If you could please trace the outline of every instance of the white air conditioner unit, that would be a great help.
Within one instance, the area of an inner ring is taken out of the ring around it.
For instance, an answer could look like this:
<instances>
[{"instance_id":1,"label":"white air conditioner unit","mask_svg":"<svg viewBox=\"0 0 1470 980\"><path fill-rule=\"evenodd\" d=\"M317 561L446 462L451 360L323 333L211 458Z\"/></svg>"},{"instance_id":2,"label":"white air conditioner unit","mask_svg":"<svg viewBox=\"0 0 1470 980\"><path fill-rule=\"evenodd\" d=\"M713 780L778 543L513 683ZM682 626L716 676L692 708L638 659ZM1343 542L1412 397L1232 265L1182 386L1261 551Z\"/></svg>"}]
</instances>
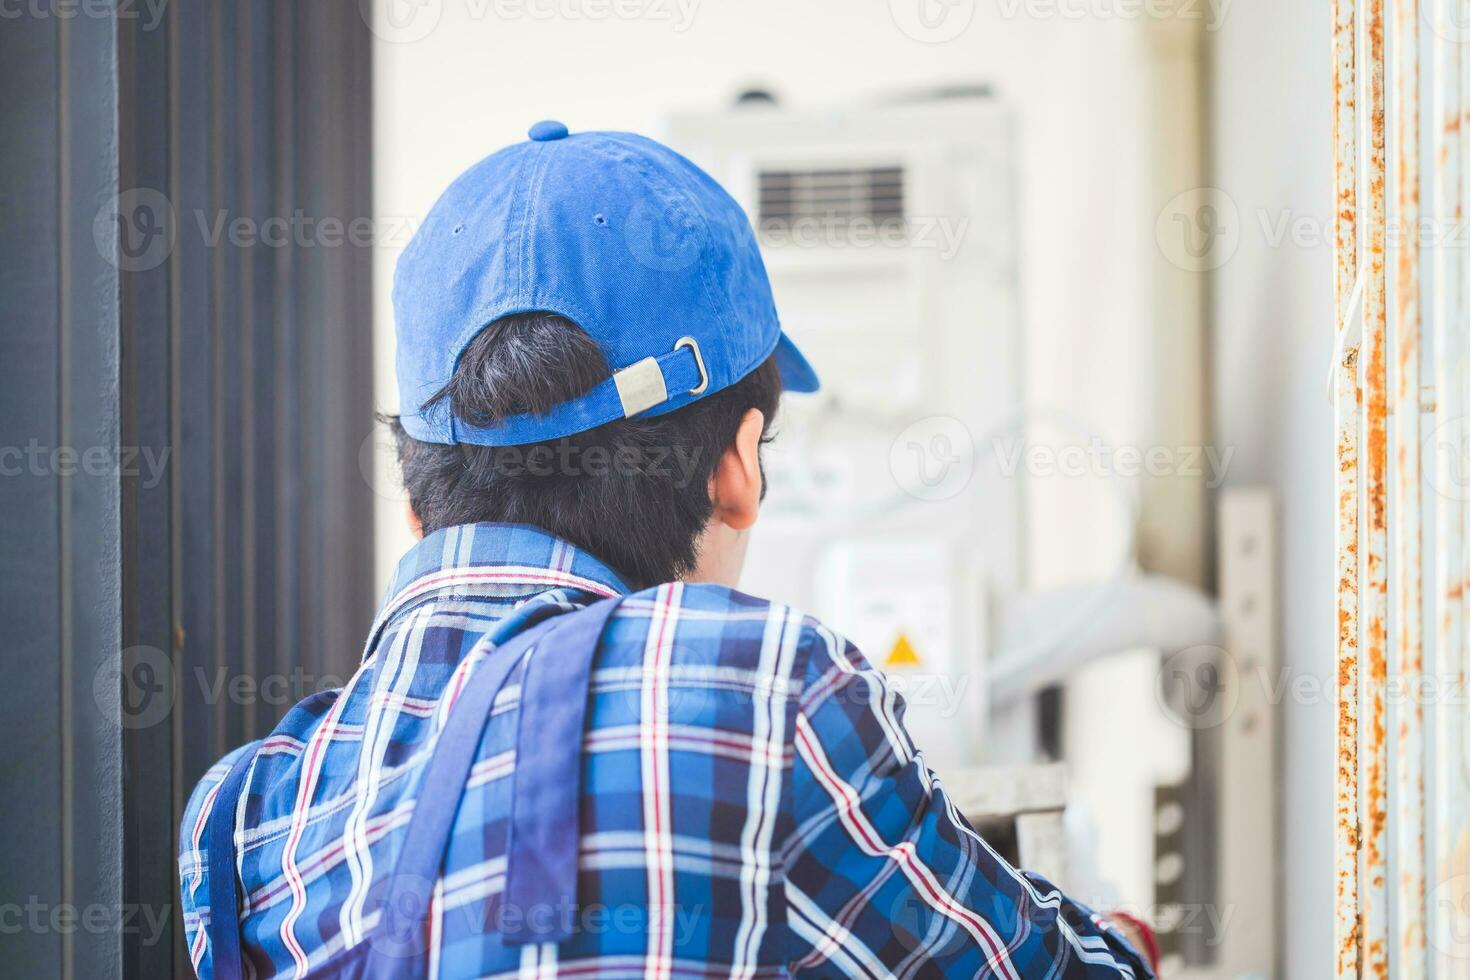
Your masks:
<instances>
[{"instance_id":1,"label":"white air conditioner unit","mask_svg":"<svg viewBox=\"0 0 1470 980\"><path fill-rule=\"evenodd\" d=\"M817 397L788 399L767 459L768 497L747 564L744 588L798 604L842 629L897 680L910 673L954 677L941 713L910 707L911 728L935 727L931 764L940 770L978 762L986 701L983 687L988 596L1005 596L1021 585L1020 489L1016 478L1002 478L986 452L989 434L1016 418L1021 400L1013 129L1008 111L992 98L969 97L826 112L793 112L762 106L675 117L668 140L735 194L757 229L784 327L818 367L825 387Z\"/></svg>"}]
</instances>

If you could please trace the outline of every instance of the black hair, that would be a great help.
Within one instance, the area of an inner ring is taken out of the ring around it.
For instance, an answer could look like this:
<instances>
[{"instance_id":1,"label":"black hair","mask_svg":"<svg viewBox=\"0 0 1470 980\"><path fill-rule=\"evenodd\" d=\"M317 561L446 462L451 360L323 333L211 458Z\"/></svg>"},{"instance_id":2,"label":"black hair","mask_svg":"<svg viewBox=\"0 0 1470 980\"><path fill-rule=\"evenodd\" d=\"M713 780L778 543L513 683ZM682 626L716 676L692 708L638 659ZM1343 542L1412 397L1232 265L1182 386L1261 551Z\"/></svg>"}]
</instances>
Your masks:
<instances>
[{"instance_id":1,"label":"black hair","mask_svg":"<svg viewBox=\"0 0 1470 980\"><path fill-rule=\"evenodd\" d=\"M384 417L395 435L404 486L425 535L444 527L477 522L527 523L565 540L610 565L634 590L683 577L696 566L698 539L713 513L707 485L720 458L732 443L748 410L758 408L767 420L761 443L767 442L782 386L773 358L769 360L732 385L660 416L617 420L594 429L552 441L505 447L433 444L409 437L396 416ZM601 347L574 322L550 312L509 315L490 324L466 347L449 382L425 403L425 407L445 402L456 417L474 426L486 426L523 413L541 414L605 381L612 374Z\"/></svg>"}]
</instances>

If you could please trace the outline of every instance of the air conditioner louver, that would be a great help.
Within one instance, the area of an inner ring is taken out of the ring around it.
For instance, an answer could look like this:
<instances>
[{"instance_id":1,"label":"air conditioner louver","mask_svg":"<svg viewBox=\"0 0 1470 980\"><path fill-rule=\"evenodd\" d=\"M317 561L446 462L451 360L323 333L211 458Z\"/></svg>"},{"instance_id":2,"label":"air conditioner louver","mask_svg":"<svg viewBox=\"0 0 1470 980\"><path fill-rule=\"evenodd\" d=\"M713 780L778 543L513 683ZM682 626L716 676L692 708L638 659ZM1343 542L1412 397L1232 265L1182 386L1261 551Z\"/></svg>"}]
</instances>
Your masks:
<instances>
[{"instance_id":1,"label":"air conditioner louver","mask_svg":"<svg viewBox=\"0 0 1470 980\"><path fill-rule=\"evenodd\" d=\"M804 224L836 229L857 224L881 227L903 223L905 217L904 174L902 167L882 167L762 170L758 176L758 225L763 235L786 233Z\"/></svg>"}]
</instances>

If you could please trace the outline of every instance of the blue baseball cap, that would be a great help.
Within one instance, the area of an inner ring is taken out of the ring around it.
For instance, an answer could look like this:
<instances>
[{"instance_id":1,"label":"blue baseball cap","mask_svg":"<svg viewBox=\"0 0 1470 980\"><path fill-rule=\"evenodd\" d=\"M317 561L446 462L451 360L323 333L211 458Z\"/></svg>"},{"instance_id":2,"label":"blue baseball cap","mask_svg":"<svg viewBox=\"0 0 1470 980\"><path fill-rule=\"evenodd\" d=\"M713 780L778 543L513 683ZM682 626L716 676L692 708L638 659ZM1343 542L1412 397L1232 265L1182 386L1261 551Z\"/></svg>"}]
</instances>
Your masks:
<instances>
[{"instance_id":1,"label":"blue baseball cap","mask_svg":"<svg viewBox=\"0 0 1470 980\"><path fill-rule=\"evenodd\" d=\"M397 262L393 288L401 423L409 435L421 441L499 446L552 440L624 418L665 414L737 382L774 354L786 391L810 392L819 386L814 370L781 329L765 268L749 221L735 200L695 164L661 144L628 132L571 133L559 122L543 121L530 128L530 140L504 148L469 168L440 196ZM613 374L596 388L543 414L517 416L492 426L473 426L454 416L448 403L424 404L449 381L464 349L485 326L506 315L537 311L556 313L576 323L601 345Z\"/></svg>"}]
</instances>

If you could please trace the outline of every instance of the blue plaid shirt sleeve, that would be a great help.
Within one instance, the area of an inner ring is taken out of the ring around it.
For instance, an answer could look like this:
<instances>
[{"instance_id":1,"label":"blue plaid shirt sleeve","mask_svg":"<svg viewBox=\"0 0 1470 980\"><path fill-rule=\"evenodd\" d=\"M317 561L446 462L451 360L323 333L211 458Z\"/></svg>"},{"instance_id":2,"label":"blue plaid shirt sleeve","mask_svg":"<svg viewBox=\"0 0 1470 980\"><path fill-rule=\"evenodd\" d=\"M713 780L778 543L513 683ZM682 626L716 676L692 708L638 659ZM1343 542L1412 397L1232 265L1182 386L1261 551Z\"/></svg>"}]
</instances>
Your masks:
<instances>
[{"instance_id":1,"label":"blue plaid shirt sleeve","mask_svg":"<svg viewBox=\"0 0 1470 980\"><path fill-rule=\"evenodd\" d=\"M812 625L807 670L793 734L795 753L789 797L794 829L783 856L788 925L795 944L790 960L796 974L858 977L994 975L1005 980L1027 977L1149 977L1148 965L1102 917L1065 897L1043 878L1014 870L980 838L956 809L903 728L903 700L855 647L819 625Z\"/></svg>"}]
</instances>

